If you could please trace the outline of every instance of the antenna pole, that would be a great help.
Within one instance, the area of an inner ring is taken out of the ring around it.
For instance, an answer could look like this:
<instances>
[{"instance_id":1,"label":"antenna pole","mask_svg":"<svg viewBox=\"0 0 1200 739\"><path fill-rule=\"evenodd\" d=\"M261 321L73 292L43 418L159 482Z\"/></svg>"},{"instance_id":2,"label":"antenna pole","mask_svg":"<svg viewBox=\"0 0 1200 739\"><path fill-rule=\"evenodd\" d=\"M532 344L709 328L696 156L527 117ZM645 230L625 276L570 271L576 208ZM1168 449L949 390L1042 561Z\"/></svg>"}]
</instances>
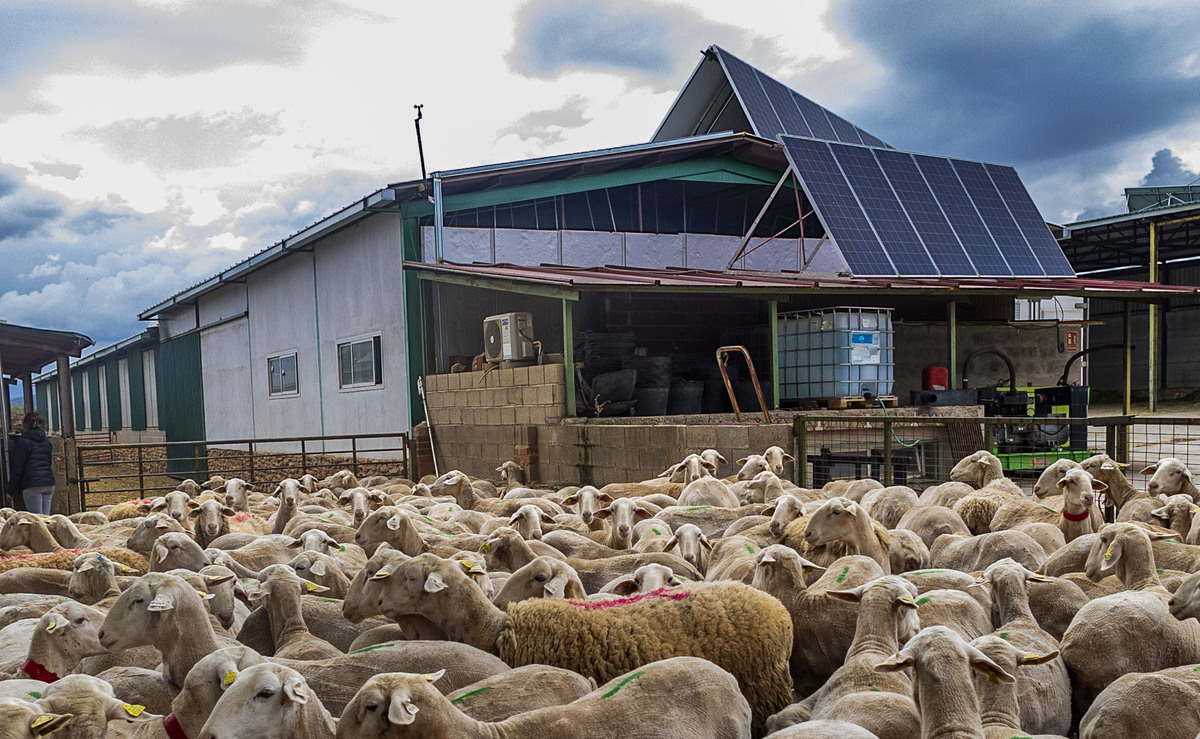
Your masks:
<instances>
[{"instance_id":1,"label":"antenna pole","mask_svg":"<svg viewBox=\"0 0 1200 739\"><path fill-rule=\"evenodd\" d=\"M427 174L425 160L424 156L420 122L423 116L423 104L418 104L413 106L417 112L416 118L414 120L415 127L423 182L427 179Z\"/></svg>"}]
</instances>

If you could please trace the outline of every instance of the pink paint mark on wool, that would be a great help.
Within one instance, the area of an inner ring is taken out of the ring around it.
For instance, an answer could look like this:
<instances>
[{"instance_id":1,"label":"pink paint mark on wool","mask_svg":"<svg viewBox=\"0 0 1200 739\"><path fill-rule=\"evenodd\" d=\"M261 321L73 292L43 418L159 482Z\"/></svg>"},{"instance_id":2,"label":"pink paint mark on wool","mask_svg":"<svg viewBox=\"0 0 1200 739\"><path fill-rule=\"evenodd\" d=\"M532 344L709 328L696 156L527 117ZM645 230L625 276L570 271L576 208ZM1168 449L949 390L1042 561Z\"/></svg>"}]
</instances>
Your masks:
<instances>
[{"instance_id":1,"label":"pink paint mark on wool","mask_svg":"<svg viewBox=\"0 0 1200 739\"><path fill-rule=\"evenodd\" d=\"M243 522L251 518L252 514L248 512L239 512L233 517L233 521L239 523Z\"/></svg>"},{"instance_id":2,"label":"pink paint mark on wool","mask_svg":"<svg viewBox=\"0 0 1200 739\"><path fill-rule=\"evenodd\" d=\"M692 595L692 591L682 591L678 589L662 588L652 592L634 595L625 598L602 601L585 601L569 600L571 604L590 611L625 606L645 600L657 599L678 600L686 599Z\"/></svg>"}]
</instances>

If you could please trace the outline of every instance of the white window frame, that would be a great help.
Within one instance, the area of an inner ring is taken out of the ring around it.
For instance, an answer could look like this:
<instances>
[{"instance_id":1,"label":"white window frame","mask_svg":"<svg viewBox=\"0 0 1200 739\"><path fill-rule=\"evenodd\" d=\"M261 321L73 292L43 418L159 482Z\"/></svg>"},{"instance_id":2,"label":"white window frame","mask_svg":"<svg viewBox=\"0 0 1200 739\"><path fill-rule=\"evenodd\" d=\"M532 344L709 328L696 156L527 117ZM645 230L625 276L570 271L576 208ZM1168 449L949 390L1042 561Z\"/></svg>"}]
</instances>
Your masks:
<instances>
[{"instance_id":1,"label":"white window frame","mask_svg":"<svg viewBox=\"0 0 1200 739\"><path fill-rule=\"evenodd\" d=\"M118 359L117 364L121 414L121 428L127 429L132 427L131 397L129 367L129 357L123 357Z\"/></svg>"},{"instance_id":2,"label":"white window frame","mask_svg":"<svg viewBox=\"0 0 1200 739\"><path fill-rule=\"evenodd\" d=\"M145 408L145 419L147 429L157 429L159 425L157 399L157 390L155 364L155 349L149 348L142 353Z\"/></svg>"},{"instance_id":3,"label":"white window frame","mask_svg":"<svg viewBox=\"0 0 1200 739\"><path fill-rule=\"evenodd\" d=\"M336 345L335 358L337 366L337 376L340 392L351 392L376 389L380 389L385 386L382 377L382 333L377 332L352 337L338 341ZM342 348L362 343L370 343L372 349L374 378L369 382L362 382L346 384L342 383Z\"/></svg>"},{"instance_id":4,"label":"white window frame","mask_svg":"<svg viewBox=\"0 0 1200 739\"><path fill-rule=\"evenodd\" d=\"M273 354L266 356L267 364L267 381L266 385L268 392L268 398L290 398L300 396L301 392L299 382L299 354L298 350L290 350ZM271 367L273 362L287 358L289 357L293 358L295 365L295 390L281 390L277 392L272 390L271 379Z\"/></svg>"},{"instance_id":5,"label":"white window frame","mask_svg":"<svg viewBox=\"0 0 1200 739\"><path fill-rule=\"evenodd\" d=\"M107 389L107 373L105 364L101 363L97 365L97 383L99 391L99 409L101 430L108 431L110 426L109 421L108 396Z\"/></svg>"}]
</instances>

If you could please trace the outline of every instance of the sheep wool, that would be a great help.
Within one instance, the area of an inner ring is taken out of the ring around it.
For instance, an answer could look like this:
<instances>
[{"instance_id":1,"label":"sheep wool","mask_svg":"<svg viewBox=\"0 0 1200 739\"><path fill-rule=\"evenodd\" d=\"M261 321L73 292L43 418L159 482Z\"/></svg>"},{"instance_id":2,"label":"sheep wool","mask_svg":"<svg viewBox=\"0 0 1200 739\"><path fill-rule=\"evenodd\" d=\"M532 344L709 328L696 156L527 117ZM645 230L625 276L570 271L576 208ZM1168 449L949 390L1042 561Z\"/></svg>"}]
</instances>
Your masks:
<instances>
[{"instance_id":1,"label":"sheep wool","mask_svg":"<svg viewBox=\"0 0 1200 739\"><path fill-rule=\"evenodd\" d=\"M5 572L16 568L32 567L70 571L76 558L83 553L96 550L108 558L135 569L139 575L148 571L148 562L144 557L130 550L122 548L101 548L99 549L65 549L54 552L30 554L22 554L5 557L0 557L0 572Z\"/></svg>"},{"instance_id":2,"label":"sheep wool","mask_svg":"<svg viewBox=\"0 0 1200 739\"><path fill-rule=\"evenodd\" d=\"M568 669L603 683L646 664L676 656L692 656L707 659L734 675L752 709L756 733L761 733L767 718L790 704L793 684L788 666L793 639L791 616L776 598L739 582L718 582L691 589L665 589L604 602L551 599L528 600L508 605L508 623L497 642L498 656L512 667L541 663Z\"/></svg>"}]
</instances>

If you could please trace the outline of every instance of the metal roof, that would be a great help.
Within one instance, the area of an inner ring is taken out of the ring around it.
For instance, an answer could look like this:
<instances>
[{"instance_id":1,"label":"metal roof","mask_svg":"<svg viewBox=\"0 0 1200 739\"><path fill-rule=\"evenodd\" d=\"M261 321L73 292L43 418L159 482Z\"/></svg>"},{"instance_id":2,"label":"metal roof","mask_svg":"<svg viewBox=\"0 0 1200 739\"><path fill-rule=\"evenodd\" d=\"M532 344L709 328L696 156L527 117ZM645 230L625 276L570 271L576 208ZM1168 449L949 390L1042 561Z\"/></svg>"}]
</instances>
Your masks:
<instances>
[{"instance_id":1,"label":"metal roof","mask_svg":"<svg viewBox=\"0 0 1200 739\"><path fill-rule=\"evenodd\" d=\"M69 366L73 370L80 367L86 367L110 356L116 355L129 348L153 343L157 345L159 336L157 328L150 327L137 334L97 350L92 353L70 362ZM58 374L56 367L33 377L35 382L40 382L54 377Z\"/></svg>"},{"instance_id":2,"label":"metal roof","mask_svg":"<svg viewBox=\"0 0 1200 739\"><path fill-rule=\"evenodd\" d=\"M95 344L91 338L79 333L36 328L0 322L0 361L4 374L15 377L38 371L43 367L55 361L58 355L63 354L74 357L80 356L82 350Z\"/></svg>"},{"instance_id":3,"label":"metal roof","mask_svg":"<svg viewBox=\"0 0 1200 739\"><path fill-rule=\"evenodd\" d=\"M772 294L812 292L844 293L885 292L895 295L997 295L1034 298L1068 295L1082 297L1104 297L1147 302L1171 296L1200 295L1200 287L1179 286L1088 278L1055 277L1051 278L857 277L839 274L783 273L739 270L717 271L676 268L649 269L618 266L583 268L549 265L529 267L508 264L490 265L431 264L419 262L405 262L404 267L418 272L424 279L519 291L525 286L547 288L567 298L584 291L659 291L734 292Z\"/></svg>"},{"instance_id":4,"label":"metal roof","mask_svg":"<svg viewBox=\"0 0 1200 739\"><path fill-rule=\"evenodd\" d=\"M1147 269L1149 264L1149 232L1151 223L1157 226L1160 263L1200 258L1200 204L1189 204L1155 210L1121 214L1064 225L1058 242L1078 273Z\"/></svg>"}]
</instances>

